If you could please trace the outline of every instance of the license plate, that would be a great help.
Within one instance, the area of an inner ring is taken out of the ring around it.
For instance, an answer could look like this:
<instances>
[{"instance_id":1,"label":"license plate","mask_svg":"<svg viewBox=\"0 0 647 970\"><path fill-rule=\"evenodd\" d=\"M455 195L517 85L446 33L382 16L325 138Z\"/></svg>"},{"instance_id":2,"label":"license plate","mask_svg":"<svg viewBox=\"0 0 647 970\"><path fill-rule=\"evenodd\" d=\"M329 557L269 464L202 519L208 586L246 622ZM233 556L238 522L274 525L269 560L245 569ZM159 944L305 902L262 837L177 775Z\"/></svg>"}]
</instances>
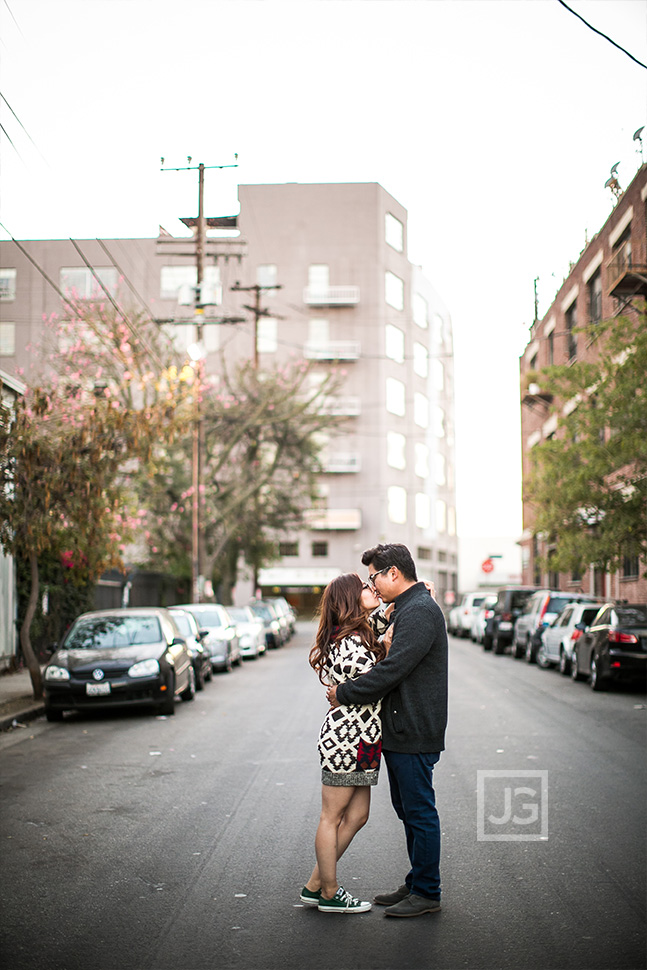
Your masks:
<instances>
[{"instance_id":1,"label":"license plate","mask_svg":"<svg viewBox=\"0 0 647 970\"><path fill-rule=\"evenodd\" d=\"M499 630L510 630L512 627L512 623L507 621L501 621L499 624Z\"/></svg>"},{"instance_id":2,"label":"license plate","mask_svg":"<svg viewBox=\"0 0 647 970\"><path fill-rule=\"evenodd\" d=\"M111 691L111 685L109 682L95 683L90 683L86 684L86 694L89 696L109 695Z\"/></svg>"}]
</instances>

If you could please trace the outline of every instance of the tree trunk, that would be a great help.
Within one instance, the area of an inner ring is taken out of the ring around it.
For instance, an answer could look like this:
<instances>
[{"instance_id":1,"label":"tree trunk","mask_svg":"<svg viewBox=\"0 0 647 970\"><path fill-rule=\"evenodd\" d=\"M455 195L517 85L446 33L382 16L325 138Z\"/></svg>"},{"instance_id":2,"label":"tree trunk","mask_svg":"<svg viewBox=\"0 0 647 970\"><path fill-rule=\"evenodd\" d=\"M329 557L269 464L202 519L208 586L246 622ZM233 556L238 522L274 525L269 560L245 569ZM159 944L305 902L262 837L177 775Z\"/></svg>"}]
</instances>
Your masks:
<instances>
[{"instance_id":1,"label":"tree trunk","mask_svg":"<svg viewBox=\"0 0 647 970\"><path fill-rule=\"evenodd\" d=\"M30 594L24 620L20 630L20 641L21 649L31 677L33 695L36 700L40 700L43 695L42 677L39 663L33 649L30 638L30 629L36 610L39 592L39 581L38 562L36 554L32 551L29 555L31 582Z\"/></svg>"}]
</instances>

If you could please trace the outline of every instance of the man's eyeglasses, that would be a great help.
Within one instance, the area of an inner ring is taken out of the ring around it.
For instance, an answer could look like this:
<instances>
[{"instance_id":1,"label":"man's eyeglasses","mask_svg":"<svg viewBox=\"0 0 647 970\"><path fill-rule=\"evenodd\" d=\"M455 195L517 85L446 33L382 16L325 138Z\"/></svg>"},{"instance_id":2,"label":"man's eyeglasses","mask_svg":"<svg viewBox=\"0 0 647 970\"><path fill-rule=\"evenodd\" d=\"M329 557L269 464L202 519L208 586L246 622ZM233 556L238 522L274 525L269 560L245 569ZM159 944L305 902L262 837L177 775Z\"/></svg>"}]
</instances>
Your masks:
<instances>
[{"instance_id":1,"label":"man's eyeglasses","mask_svg":"<svg viewBox=\"0 0 647 970\"><path fill-rule=\"evenodd\" d=\"M369 574L369 582L373 587L375 579L378 575L386 573L392 566L387 566L380 570L379 570L372 574Z\"/></svg>"}]
</instances>

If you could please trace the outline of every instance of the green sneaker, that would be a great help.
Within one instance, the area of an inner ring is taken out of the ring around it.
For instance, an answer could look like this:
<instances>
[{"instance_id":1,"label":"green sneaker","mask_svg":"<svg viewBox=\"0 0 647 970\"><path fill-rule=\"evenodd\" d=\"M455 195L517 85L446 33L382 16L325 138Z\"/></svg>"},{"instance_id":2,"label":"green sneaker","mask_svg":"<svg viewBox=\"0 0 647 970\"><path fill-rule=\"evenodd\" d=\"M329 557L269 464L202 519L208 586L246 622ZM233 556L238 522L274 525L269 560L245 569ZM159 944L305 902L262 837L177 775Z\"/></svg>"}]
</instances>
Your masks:
<instances>
[{"instance_id":1,"label":"green sneaker","mask_svg":"<svg viewBox=\"0 0 647 970\"><path fill-rule=\"evenodd\" d=\"M301 890L300 898L301 902L308 906L318 906L321 896L321 890L311 891L305 887Z\"/></svg>"},{"instance_id":2,"label":"green sneaker","mask_svg":"<svg viewBox=\"0 0 647 970\"><path fill-rule=\"evenodd\" d=\"M340 886L332 899L327 899L321 897L318 904L318 910L322 912L347 913L360 913L369 911L372 907L370 902L362 901L354 897L342 887Z\"/></svg>"}]
</instances>

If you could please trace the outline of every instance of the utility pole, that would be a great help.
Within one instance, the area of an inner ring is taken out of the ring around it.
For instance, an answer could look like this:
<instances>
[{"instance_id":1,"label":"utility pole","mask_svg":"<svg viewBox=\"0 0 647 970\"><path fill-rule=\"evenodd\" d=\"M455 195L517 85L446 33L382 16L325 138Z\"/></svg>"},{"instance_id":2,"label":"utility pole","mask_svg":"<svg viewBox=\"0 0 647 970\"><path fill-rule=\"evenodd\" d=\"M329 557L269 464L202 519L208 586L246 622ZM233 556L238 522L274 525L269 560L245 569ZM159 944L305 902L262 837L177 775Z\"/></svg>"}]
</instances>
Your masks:
<instances>
[{"instance_id":1,"label":"utility pole","mask_svg":"<svg viewBox=\"0 0 647 970\"><path fill-rule=\"evenodd\" d=\"M204 384L204 367L202 350L203 344L204 311L205 303L203 289L206 240L206 222L204 214L204 174L207 167L220 169L237 167L237 153L234 165L205 166L203 162L196 166L191 165L192 158L188 155L187 166L179 168L164 168L164 158L161 159L162 171L198 171L198 210L195 253L196 261L196 290L194 323L196 328L196 355L194 360L195 376L194 384L195 402L193 429L192 470L192 602L199 603L202 597L204 578L202 567L205 559L200 524L200 499L202 476L202 458L204 442L203 422L200 409L200 398Z\"/></svg>"},{"instance_id":2,"label":"utility pole","mask_svg":"<svg viewBox=\"0 0 647 970\"><path fill-rule=\"evenodd\" d=\"M269 308L262 308L260 302L261 296L261 292L265 291L282 289L282 285L263 285L257 284L245 287L241 286L238 282L230 289L234 292L254 292L254 306L247 305L243 305L245 309L251 312L254 317L254 332L253 365L255 370L258 370L258 322L261 317L272 317L276 319L284 319L280 315L270 313Z\"/></svg>"}]
</instances>

